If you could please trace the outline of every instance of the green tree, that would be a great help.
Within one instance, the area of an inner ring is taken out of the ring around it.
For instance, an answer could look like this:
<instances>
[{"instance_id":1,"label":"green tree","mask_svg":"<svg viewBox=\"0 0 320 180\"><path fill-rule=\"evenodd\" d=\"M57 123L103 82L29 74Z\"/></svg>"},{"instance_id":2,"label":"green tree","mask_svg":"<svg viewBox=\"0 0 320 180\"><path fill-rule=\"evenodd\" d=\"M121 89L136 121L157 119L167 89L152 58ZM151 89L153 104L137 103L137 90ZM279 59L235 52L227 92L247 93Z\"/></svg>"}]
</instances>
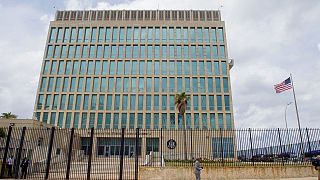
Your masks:
<instances>
[{"instance_id":1,"label":"green tree","mask_svg":"<svg viewBox=\"0 0 320 180\"><path fill-rule=\"evenodd\" d=\"M5 138L6 137L6 133L4 129L5 128L0 128L0 138Z\"/></svg>"},{"instance_id":2,"label":"green tree","mask_svg":"<svg viewBox=\"0 0 320 180\"><path fill-rule=\"evenodd\" d=\"M189 99L190 101L190 96L188 95L184 92L183 92L179 94L176 94L175 99L175 105L178 110L180 115L182 116L183 128L184 144L184 159L187 160L186 136L186 125L184 116L187 106Z\"/></svg>"},{"instance_id":3,"label":"green tree","mask_svg":"<svg viewBox=\"0 0 320 180\"><path fill-rule=\"evenodd\" d=\"M5 119L16 119L18 116L14 114L13 114L10 112L6 113L1 113L2 115L1 114L0 118Z\"/></svg>"}]
</instances>

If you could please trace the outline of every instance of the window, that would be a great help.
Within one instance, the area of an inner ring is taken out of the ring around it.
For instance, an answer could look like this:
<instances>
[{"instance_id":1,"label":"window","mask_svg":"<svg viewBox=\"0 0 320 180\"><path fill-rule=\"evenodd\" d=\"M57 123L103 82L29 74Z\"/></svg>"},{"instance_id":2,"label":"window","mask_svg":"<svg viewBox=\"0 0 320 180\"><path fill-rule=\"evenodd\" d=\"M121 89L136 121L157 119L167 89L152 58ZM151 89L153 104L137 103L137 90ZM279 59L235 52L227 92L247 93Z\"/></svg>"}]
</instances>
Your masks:
<instances>
[{"instance_id":1,"label":"window","mask_svg":"<svg viewBox=\"0 0 320 180\"><path fill-rule=\"evenodd\" d=\"M89 42L90 36L90 30L91 32L90 28L86 27L88 28L85 28L85 37L84 42Z\"/></svg>"},{"instance_id":2,"label":"window","mask_svg":"<svg viewBox=\"0 0 320 180\"><path fill-rule=\"evenodd\" d=\"M175 114L174 113L170 113L170 129L175 129Z\"/></svg>"},{"instance_id":3,"label":"window","mask_svg":"<svg viewBox=\"0 0 320 180\"><path fill-rule=\"evenodd\" d=\"M110 70L109 74L114 75L115 73L115 61L110 61L110 69L108 70Z\"/></svg>"},{"instance_id":4,"label":"window","mask_svg":"<svg viewBox=\"0 0 320 180\"><path fill-rule=\"evenodd\" d=\"M218 57L217 46L212 46L212 51L213 57L214 59L218 59Z\"/></svg>"},{"instance_id":5,"label":"window","mask_svg":"<svg viewBox=\"0 0 320 180\"><path fill-rule=\"evenodd\" d=\"M117 27L113 27L112 38L112 42L117 42L118 40L118 28Z\"/></svg>"},{"instance_id":6,"label":"window","mask_svg":"<svg viewBox=\"0 0 320 180\"><path fill-rule=\"evenodd\" d=\"M171 77L169 79L169 91L171 92L175 92L175 78Z\"/></svg>"},{"instance_id":7,"label":"window","mask_svg":"<svg viewBox=\"0 0 320 180\"><path fill-rule=\"evenodd\" d=\"M119 46L118 58L120 59L124 58L124 46L122 45Z\"/></svg>"},{"instance_id":8,"label":"window","mask_svg":"<svg viewBox=\"0 0 320 180\"><path fill-rule=\"evenodd\" d=\"M93 94L95 95L92 95L91 100L91 110L96 110L97 99L97 95Z\"/></svg>"},{"instance_id":9,"label":"window","mask_svg":"<svg viewBox=\"0 0 320 180\"><path fill-rule=\"evenodd\" d=\"M77 42L82 42L83 40L83 28L78 28L78 33Z\"/></svg>"},{"instance_id":10,"label":"window","mask_svg":"<svg viewBox=\"0 0 320 180\"><path fill-rule=\"evenodd\" d=\"M109 27L106 28L105 38L105 42L108 43L110 42L111 34L111 28Z\"/></svg>"},{"instance_id":11,"label":"window","mask_svg":"<svg viewBox=\"0 0 320 180\"><path fill-rule=\"evenodd\" d=\"M124 42L125 41L125 37L124 33L125 31L124 27L120 27L120 34L119 32L120 36L119 39L120 37L120 42Z\"/></svg>"},{"instance_id":12,"label":"window","mask_svg":"<svg viewBox=\"0 0 320 180\"><path fill-rule=\"evenodd\" d=\"M117 58L117 52L118 54L117 50L118 52L118 47L116 45L112 45L111 48L111 58L113 59Z\"/></svg>"},{"instance_id":13,"label":"window","mask_svg":"<svg viewBox=\"0 0 320 180\"><path fill-rule=\"evenodd\" d=\"M208 80L208 92L212 93L213 91L213 78L209 77Z\"/></svg>"},{"instance_id":14,"label":"window","mask_svg":"<svg viewBox=\"0 0 320 180\"><path fill-rule=\"evenodd\" d=\"M215 128L215 114L214 113L210 113L210 128L213 129Z\"/></svg>"},{"instance_id":15,"label":"window","mask_svg":"<svg viewBox=\"0 0 320 180\"><path fill-rule=\"evenodd\" d=\"M86 45L84 45L82 51L82 58L88 58L88 46Z\"/></svg>"},{"instance_id":16,"label":"window","mask_svg":"<svg viewBox=\"0 0 320 180\"><path fill-rule=\"evenodd\" d=\"M100 58L99 59L103 57L102 49L103 51L102 46L103 45L98 45L97 47L97 51L96 58Z\"/></svg>"},{"instance_id":17,"label":"window","mask_svg":"<svg viewBox=\"0 0 320 180\"><path fill-rule=\"evenodd\" d=\"M175 55L174 57L174 50L175 50L173 45L170 45L169 48L169 57L172 59L174 59Z\"/></svg>"},{"instance_id":18,"label":"window","mask_svg":"<svg viewBox=\"0 0 320 180\"><path fill-rule=\"evenodd\" d=\"M222 96L221 95L217 95L217 110L222 110Z\"/></svg>"},{"instance_id":19,"label":"window","mask_svg":"<svg viewBox=\"0 0 320 180\"><path fill-rule=\"evenodd\" d=\"M92 78L88 77L86 79L85 92L90 92L91 90L91 79Z\"/></svg>"},{"instance_id":20,"label":"window","mask_svg":"<svg viewBox=\"0 0 320 180\"><path fill-rule=\"evenodd\" d=\"M114 92L114 78L109 77L108 82L108 92Z\"/></svg>"},{"instance_id":21,"label":"window","mask_svg":"<svg viewBox=\"0 0 320 180\"><path fill-rule=\"evenodd\" d=\"M97 28L93 27L95 28L92 28L91 42L91 43L95 43L97 39Z\"/></svg>"},{"instance_id":22,"label":"window","mask_svg":"<svg viewBox=\"0 0 320 180\"><path fill-rule=\"evenodd\" d=\"M62 78L58 77L56 79L55 91L58 92L60 91L61 87L61 79Z\"/></svg>"},{"instance_id":23,"label":"window","mask_svg":"<svg viewBox=\"0 0 320 180\"><path fill-rule=\"evenodd\" d=\"M153 57L153 49L152 45L148 45L147 52L147 57L150 59L154 58Z\"/></svg>"},{"instance_id":24,"label":"window","mask_svg":"<svg viewBox=\"0 0 320 180\"><path fill-rule=\"evenodd\" d=\"M192 59L196 59L196 46L191 46L191 57Z\"/></svg>"},{"instance_id":25,"label":"window","mask_svg":"<svg viewBox=\"0 0 320 180\"><path fill-rule=\"evenodd\" d=\"M161 71L162 73L160 74L165 75L167 74L167 61L162 61L161 64Z\"/></svg>"},{"instance_id":26,"label":"window","mask_svg":"<svg viewBox=\"0 0 320 180\"><path fill-rule=\"evenodd\" d=\"M186 92L190 92L190 78L185 78L185 90Z\"/></svg>"},{"instance_id":27,"label":"window","mask_svg":"<svg viewBox=\"0 0 320 180\"><path fill-rule=\"evenodd\" d=\"M233 138L226 137L221 139L222 138L218 138L214 137L212 141L213 141L213 149L214 149L213 153L213 157L216 158L235 158L234 155L235 148L233 142ZM224 151L223 152L223 153L220 152ZM223 155L223 157L220 156Z\"/></svg>"},{"instance_id":28,"label":"window","mask_svg":"<svg viewBox=\"0 0 320 180\"><path fill-rule=\"evenodd\" d=\"M118 77L116 79L116 92L122 92L122 78Z\"/></svg>"},{"instance_id":29,"label":"window","mask_svg":"<svg viewBox=\"0 0 320 180\"><path fill-rule=\"evenodd\" d=\"M217 41L216 34L216 28L211 28L211 41L214 45Z\"/></svg>"},{"instance_id":30,"label":"window","mask_svg":"<svg viewBox=\"0 0 320 180\"><path fill-rule=\"evenodd\" d=\"M107 110L112 110L112 95L108 94L110 95L107 95Z\"/></svg>"},{"instance_id":31,"label":"window","mask_svg":"<svg viewBox=\"0 0 320 180\"><path fill-rule=\"evenodd\" d=\"M54 110L58 109L58 107L59 95L57 94L56 93L53 97L52 109Z\"/></svg>"},{"instance_id":32,"label":"window","mask_svg":"<svg viewBox=\"0 0 320 180\"><path fill-rule=\"evenodd\" d=\"M218 61L214 61L214 74L216 75L220 75L219 61L218 63Z\"/></svg>"},{"instance_id":33,"label":"window","mask_svg":"<svg viewBox=\"0 0 320 180\"><path fill-rule=\"evenodd\" d=\"M75 43L76 41L76 28L71 28L71 34L70 41L71 43Z\"/></svg>"},{"instance_id":34,"label":"window","mask_svg":"<svg viewBox=\"0 0 320 180\"><path fill-rule=\"evenodd\" d=\"M126 42L130 43L131 41L132 43L132 28L131 27L127 27L126 36Z\"/></svg>"},{"instance_id":35,"label":"window","mask_svg":"<svg viewBox=\"0 0 320 180\"><path fill-rule=\"evenodd\" d=\"M170 110L175 110L174 96L175 95L171 95L169 96Z\"/></svg>"},{"instance_id":36,"label":"window","mask_svg":"<svg viewBox=\"0 0 320 180\"><path fill-rule=\"evenodd\" d=\"M230 129L228 130L232 129L232 122L231 115L232 114L228 113L226 115L226 129Z\"/></svg>"},{"instance_id":37,"label":"window","mask_svg":"<svg viewBox=\"0 0 320 180\"><path fill-rule=\"evenodd\" d=\"M75 58L80 58L81 54L81 46L79 45L76 46L75 54Z\"/></svg>"},{"instance_id":38,"label":"window","mask_svg":"<svg viewBox=\"0 0 320 180\"><path fill-rule=\"evenodd\" d=\"M167 27L162 27L162 42L165 43L167 42Z\"/></svg>"},{"instance_id":39,"label":"window","mask_svg":"<svg viewBox=\"0 0 320 180\"><path fill-rule=\"evenodd\" d=\"M199 114L198 113L194 113L194 127L195 129L199 129L200 128L199 123Z\"/></svg>"},{"instance_id":40,"label":"window","mask_svg":"<svg viewBox=\"0 0 320 180\"><path fill-rule=\"evenodd\" d=\"M181 43L182 39L182 32L181 34L182 30L181 27L177 27L176 30L176 41L177 43Z\"/></svg>"},{"instance_id":41,"label":"window","mask_svg":"<svg viewBox=\"0 0 320 180\"><path fill-rule=\"evenodd\" d=\"M83 110L88 110L89 97L90 96L86 94L85 96L84 94L83 108Z\"/></svg>"},{"instance_id":42,"label":"window","mask_svg":"<svg viewBox=\"0 0 320 180\"><path fill-rule=\"evenodd\" d=\"M143 122L143 114L142 113L138 113L138 117L137 128L142 128Z\"/></svg>"},{"instance_id":43,"label":"window","mask_svg":"<svg viewBox=\"0 0 320 180\"><path fill-rule=\"evenodd\" d=\"M70 75L71 73L71 61L66 61L65 73L66 75Z\"/></svg>"},{"instance_id":44,"label":"window","mask_svg":"<svg viewBox=\"0 0 320 180\"><path fill-rule=\"evenodd\" d=\"M219 48L220 58L223 59L225 58L225 47L223 46L219 46L220 50Z\"/></svg>"},{"instance_id":45,"label":"window","mask_svg":"<svg viewBox=\"0 0 320 180\"><path fill-rule=\"evenodd\" d=\"M228 83L228 78L224 77L223 77L223 88L225 93L228 93L229 92Z\"/></svg>"},{"instance_id":46,"label":"window","mask_svg":"<svg viewBox=\"0 0 320 180\"><path fill-rule=\"evenodd\" d=\"M63 33L63 29L62 28L58 28L57 39L56 43L57 42L59 43L62 42Z\"/></svg>"},{"instance_id":47,"label":"window","mask_svg":"<svg viewBox=\"0 0 320 180\"><path fill-rule=\"evenodd\" d=\"M153 108L155 110L159 110L159 95L154 95Z\"/></svg>"},{"instance_id":48,"label":"window","mask_svg":"<svg viewBox=\"0 0 320 180\"><path fill-rule=\"evenodd\" d=\"M181 57L182 47L180 46L176 46L177 50L176 48L176 57L177 59L181 59Z\"/></svg>"},{"instance_id":49,"label":"window","mask_svg":"<svg viewBox=\"0 0 320 180\"><path fill-rule=\"evenodd\" d=\"M227 75L227 63L224 61L222 62L221 63L222 75Z\"/></svg>"},{"instance_id":50,"label":"window","mask_svg":"<svg viewBox=\"0 0 320 180\"><path fill-rule=\"evenodd\" d=\"M133 35L134 43L140 42L139 41L139 28L138 27L134 27L134 31Z\"/></svg>"},{"instance_id":51,"label":"window","mask_svg":"<svg viewBox=\"0 0 320 180\"><path fill-rule=\"evenodd\" d=\"M122 69L123 71L123 62L122 61L118 61L117 64L117 73L115 73L119 75L123 74Z\"/></svg>"},{"instance_id":52,"label":"window","mask_svg":"<svg viewBox=\"0 0 320 180\"><path fill-rule=\"evenodd\" d=\"M104 31L105 29L101 27L99 29L98 37L98 41L99 43L103 42L104 36L103 38L104 34Z\"/></svg>"},{"instance_id":53,"label":"window","mask_svg":"<svg viewBox=\"0 0 320 180\"><path fill-rule=\"evenodd\" d=\"M64 118L64 113L62 112L60 112L58 116L58 125L61 129L63 126L63 118L64 120L63 116Z\"/></svg>"},{"instance_id":54,"label":"window","mask_svg":"<svg viewBox=\"0 0 320 180\"><path fill-rule=\"evenodd\" d=\"M154 42L153 41L153 31L154 33L153 27L148 27L148 43Z\"/></svg>"},{"instance_id":55,"label":"window","mask_svg":"<svg viewBox=\"0 0 320 180\"><path fill-rule=\"evenodd\" d=\"M131 57L131 49L132 49L130 45L127 45L125 51L125 57L126 59L130 59Z\"/></svg>"},{"instance_id":56,"label":"window","mask_svg":"<svg viewBox=\"0 0 320 180\"><path fill-rule=\"evenodd\" d=\"M163 45L162 46L162 59L166 59L167 57L167 46Z\"/></svg>"},{"instance_id":57,"label":"window","mask_svg":"<svg viewBox=\"0 0 320 180\"><path fill-rule=\"evenodd\" d=\"M206 113L202 113L202 129L207 129L207 114Z\"/></svg>"},{"instance_id":58,"label":"window","mask_svg":"<svg viewBox=\"0 0 320 180\"><path fill-rule=\"evenodd\" d=\"M220 43L223 43L224 41L223 32L223 28L218 28L218 38Z\"/></svg>"},{"instance_id":59,"label":"window","mask_svg":"<svg viewBox=\"0 0 320 180\"><path fill-rule=\"evenodd\" d=\"M146 92L152 92L152 78L147 78L146 86L147 88L146 87Z\"/></svg>"},{"instance_id":60,"label":"window","mask_svg":"<svg viewBox=\"0 0 320 180\"><path fill-rule=\"evenodd\" d=\"M75 110L80 110L81 104L82 95L80 94L81 95L77 95L76 98L76 103Z\"/></svg>"},{"instance_id":61,"label":"window","mask_svg":"<svg viewBox=\"0 0 320 180\"><path fill-rule=\"evenodd\" d=\"M195 29L194 28L190 28L189 32L190 36L190 39L191 43L195 43L196 41Z\"/></svg>"},{"instance_id":62,"label":"window","mask_svg":"<svg viewBox=\"0 0 320 180\"><path fill-rule=\"evenodd\" d=\"M147 61L147 75L152 75L153 71L152 66L152 61Z\"/></svg>"},{"instance_id":63,"label":"window","mask_svg":"<svg viewBox=\"0 0 320 180\"><path fill-rule=\"evenodd\" d=\"M201 95L201 107L202 111L206 111L206 95Z\"/></svg>"},{"instance_id":64,"label":"window","mask_svg":"<svg viewBox=\"0 0 320 180\"><path fill-rule=\"evenodd\" d=\"M145 43L146 41L146 27L142 27L141 30L140 38L140 42Z\"/></svg>"},{"instance_id":65,"label":"window","mask_svg":"<svg viewBox=\"0 0 320 180\"><path fill-rule=\"evenodd\" d=\"M205 43L209 43L209 28L207 27L203 29L205 30L203 32L204 36L204 41Z\"/></svg>"},{"instance_id":66,"label":"window","mask_svg":"<svg viewBox=\"0 0 320 180\"><path fill-rule=\"evenodd\" d=\"M210 46L205 46L206 52L206 59L211 59L211 57Z\"/></svg>"},{"instance_id":67,"label":"window","mask_svg":"<svg viewBox=\"0 0 320 180\"><path fill-rule=\"evenodd\" d=\"M102 113L98 113L97 124L97 129L101 129L102 128L103 114Z\"/></svg>"},{"instance_id":68,"label":"window","mask_svg":"<svg viewBox=\"0 0 320 180\"><path fill-rule=\"evenodd\" d=\"M74 114L74 118L73 127L77 129L78 128L79 120L79 112L75 112Z\"/></svg>"},{"instance_id":69,"label":"window","mask_svg":"<svg viewBox=\"0 0 320 180\"><path fill-rule=\"evenodd\" d=\"M108 74L109 71L108 66L108 61L103 61L102 68L102 75L104 75Z\"/></svg>"},{"instance_id":70,"label":"window","mask_svg":"<svg viewBox=\"0 0 320 180\"><path fill-rule=\"evenodd\" d=\"M138 110L143 110L143 95L138 95Z\"/></svg>"},{"instance_id":71,"label":"window","mask_svg":"<svg viewBox=\"0 0 320 180\"><path fill-rule=\"evenodd\" d=\"M51 28L50 34L49 43L55 42L56 32L57 34L57 29L55 28Z\"/></svg>"},{"instance_id":72,"label":"window","mask_svg":"<svg viewBox=\"0 0 320 180\"><path fill-rule=\"evenodd\" d=\"M132 76L131 81L131 91L133 92L137 92L136 79L138 78L133 78Z\"/></svg>"},{"instance_id":73,"label":"window","mask_svg":"<svg viewBox=\"0 0 320 180\"><path fill-rule=\"evenodd\" d=\"M167 121L167 114L166 113L162 113L161 117L162 115L162 128L165 129L166 129Z\"/></svg>"},{"instance_id":74,"label":"window","mask_svg":"<svg viewBox=\"0 0 320 180\"><path fill-rule=\"evenodd\" d=\"M84 91L83 90L83 88L84 78L79 78L78 83L78 87L77 91L80 92Z\"/></svg>"},{"instance_id":75,"label":"window","mask_svg":"<svg viewBox=\"0 0 320 180\"><path fill-rule=\"evenodd\" d=\"M50 109L51 101L51 95L49 94L47 95L46 96L45 109Z\"/></svg>"},{"instance_id":76,"label":"window","mask_svg":"<svg viewBox=\"0 0 320 180\"><path fill-rule=\"evenodd\" d=\"M61 56L61 58L66 58L67 56L67 46L66 45L62 45Z\"/></svg>"},{"instance_id":77,"label":"window","mask_svg":"<svg viewBox=\"0 0 320 180\"><path fill-rule=\"evenodd\" d=\"M197 28L197 33L198 43L202 43L203 41L203 39L202 28L200 27Z\"/></svg>"},{"instance_id":78,"label":"window","mask_svg":"<svg viewBox=\"0 0 320 180\"><path fill-rule=\"evenodd\" d=\"M49 71L50 61L45 61L44 63L43 74L49 74Z\"/></svg>"},{"instance_id":79,"label":"window","mask_svg":"<svg viewBox=\"0 0 320 180\"><path fill-rule=\"evenodd\" d=\"M216 92L220 93L221 91L221 85L220 78L218 77L215 78L216 88Z\"/></svg>"},{"instance_id":80,"label":"window","mask_svg":"<svg viewBox=\"0 0 320 180\"><path fill-rule=\"evenodd\" d=\"M40 91L42 92L46 90L46 80L47 78L46 77L42 77L41 82L41 86Z\"/></svg>"},{"instance_id":81,"label":"window","mask_svg":"<svg viewBox=\"0 0 320 180\"><path fill-rule=\"evenodd\" d=\"M146 129L150 129L151 127L151 114L150 113L146 113L146 117L145 120L146 118L145 127Z\"/></svg>"},{"instance_id":82,"label":"window","mask_svg":"<svg viewBox=\"0 0 320 180\"><path fill-rule=\"evenodd\" d=\"M105 99L105 95L101 94L99 96L99 100L98 109L100 110L104 110L105 108L104 109Z\"/></svg>"},{"instance_id":83,"label":"window","mask_svg":"<svg viewBox=\"0 0 320 180\"><path fill-rule=\"evenodd\" d=\"M136 100L136 95L131 95L130 98L130 110L135 110L136 108L136 104L135 106Z\"/></svg>"},{"instance_id":84,"label":"window","mask_svg":"<svg viewBox=\"0 0 320 180\"><path fill-rule=\"evenodd\" d=\"M126 113L122 113L121 120L121 128L126 128L127 118L127 114Z\"/></svg>"},{"instance_id":85,"label":"window","mask_svg":"<svg viewBox=\"0 0 320 180\"><path fill-rule=\"evenodd\" d=\"M135 114L134 113L130 113L129 118L129 129L134 129L135 121Z\"/></svg>"},{"instance_id":86,"label":"window","mask_svg":"<svg viewBox=\"0 0 320 180\"><path fill-rule=\"evenodd\" d=\"M200 92L206 92L206 87L205 78L201 77L200 80Z\"/></svg>"},{"instance_id":87,"label":"window","mask_svg":"<svg viewBox=\"0 0 320 180\"><path fill-rule=\"evenodd\" d=\"M192 86L193 92L198 92L198 79L195 77L193 77L192 80Z\"/></svg>"},{"instance_id":88,"label":"window","mask_svg":"<svg viewBox=\"0 0 320 180\"><path fill-rule=\"evenodd\" d=\"M162 95L162 110L166 110L167 108L167 95Z\"/></svg>"},{"instance_id":89,"label":"window","mask_svg":"<svg viewBox=\"0 0 320 180\"><path fill-rule=\"evenodd\" d=\"M182 47L184 47L184 58L187 59L189 58L189 46L186 45Z\"/></svg>"},{"instance_id":90,"label":"window","mask_svg":"<svg viewBox=\"0 0 320 180\"><path fill-rule=\"evenodd\" d=\"M230 109L230 102L229 95L225 95L224 97L225 109L227 111L231 110Z\"/></svg>"},{"instance_id":91,"label":"window","mask_svg":"<svg viewBox=\"0 0 320 180\"><path fill-rule=\"evenodd\" d=\"M38 98L37 107L38 111L39 110L43 108L43 101L44 95L42 94L40 94Z\"/></svg>"},{"instance_id":92,"label":"window","mask_svg":"<svg viewBox=\"0 0 320 180\"><path fill-rule=\"evenodd\" d=\"M122 100L122 110L127 110L128 106L128 95L123 95Z\"/></svg>"},{"instance_id":93,"label":"window","mask_svg":"<svg viewBox=\"0 0 320 180\"><path fill-rule=\"evenodd\" d=\"M186 113L186 129L190 129L191 127L191 113Z\"/></svg>"},{"instance_id":94,"label":"window","mask_svg":"<svg viewBox=\"0 0 320 180\"><path fill-rule=\"evenodd\" d=\"M93 61L88 61L88 74L91 75L94 73L94 65Z\"/></svg>"},{"instance_id":95,"label":"window","mask_svg":"<svg viewBox=\"0 0 320 180\"><path fill-rule=\"evenodd\" d=\"M193 95L193 106L194 110L198 110L199 109L198 106L198 95Z\"/></svg>"},{"instance_id":96,"label":"window","mask_svg":"<svg viewBox=\"0 0 320 180\"><path fill-rule=\"evenodd\" d=\"M132 58L138 58L138 51L139 53L138 47L139 46L135 45L133 47ZM141 52L140 51L140 53L141 53Z\"/></svg>"},{"instance_id":97,"label":"window","mask_svg":"<svg viewBox=\"0 0 320 180\"><path fill-rule=\"evenodd\" d=\"M115 95L114 106L114 110L119 110L120 108L120 95Z\"/></svg>"},{"instance_id":98,"label":"window","mask_svg":"<svg viewBox=\"0 0 320 180\"><path fill-rule=\"evenodd\" d=\"M57 46L56 44L54 52L54 58L60 58L60 56L61 46Z\"/></svg>"},{"instance_id":99,"label":"window","mask_svg":"<svg viewBox=\"0 0 320 180\"><path fill-rule=\"evenodd\" d=\"M113 129L118 129L119 119L119 114L118 113L114 113L113 122Z\"/></svg>"},{"instance_id":100,"label":"window","mask_svg":"<svg viewBox=\"0 0 320 180\"><path fill-rule=\"evenodd\" d=\"M177 90L178 92L182 92L182 79L183 78L179 77L177 79Z\"/></svg>"},{"instance_id":101,"label":"window","mask_svg":"<svg viewBox=\"0 0 320 180\"><path fill-rule=\"evenodd\" d=\"M151 110L151 95L146 95L146 110Z\"/></svg>"},{"instance_id":102,"label":"window","mask_svg":"<svg viewBox=\"0 0 320 180\"><path fill-rule=\"evenodd\" d=\"M154 121L153 125L154 125L153 129L159 129L159 115L160 114L156 113L154 115L154 119L153 117Z\"/></svg>"},{"instance_id":103,"label":"window","mask_svg":"<svg viewBox=\"0 0 320 180\"><path fill-rule=\"evenodd\" d=\"M90 45L89 59L90 58L95 58L95 46L94 45Z\"/></svg>"},{"instance_id":104,"label":"window","mask_svg":"<svg viewBox=\"0 0 320 180\"><path fill-rule=\"evenodd\" d=\"M99 78L94 78L93 81L93 92L99 92L98 86L99 84L98 85L99 82Z\"/></svg>"},{"instance_id":105,"label":"window","mask_svg":"<svg viewBox=\"0 0 320 180\"><path fill-rule=\"evenodd\" d=\"M155 39L155 42L158 43L160 42L160 28L159 27L155 27L155 37L154 35Z\"/></svg>"},{"instance_id":106,"label":"window","mask_svg":"<svg viewBox=\"0 0 320 180\"><path fill-rule=\"evenodd\" d=\"M137 80L139 80L139 83L138 92L144 92L145 88L144 83L144 79L145 78L141 77Z\"/></svg>"},{"instance_id":107,"label":"window","mask_svg":"<svg viewBox=\"0 0 320 180\"><path fill-rule=\"evenodd\" d=\"M123 83L123 92L129 92L129 78L124 78Z\"/></svg>"},{"instance_id":108,"label":"window","mask_svg":"<svg viewBox=\"0 0 320 180\"><path fill-rule=\"evenodd\" d=\"M103 57L105 58L109 58L110 54L110 52L109 54L110 49L109 45L105 45L104 48L104 53Z\"/></svg>"}]
</instances>

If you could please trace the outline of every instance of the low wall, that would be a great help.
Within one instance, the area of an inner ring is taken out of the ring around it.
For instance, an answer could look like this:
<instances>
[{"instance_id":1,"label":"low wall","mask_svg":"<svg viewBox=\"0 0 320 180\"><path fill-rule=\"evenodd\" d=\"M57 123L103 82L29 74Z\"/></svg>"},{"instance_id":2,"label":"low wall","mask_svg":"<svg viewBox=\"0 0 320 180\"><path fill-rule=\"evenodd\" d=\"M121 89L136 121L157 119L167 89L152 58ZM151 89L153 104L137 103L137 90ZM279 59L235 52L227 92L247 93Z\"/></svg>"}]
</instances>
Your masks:
<instances>
[{"instance_id":1,"label":"low wall","mask_svg":"<svg viewBox=\"0 0 320 180\"><path fill-rule=\"evenodd\" d=\"M201 179L255 179L265 179L288 178L311 177L317 177L317 171L311 166L292 166L290 167L204 167L201 173ZM149 180L158 180L162 179L179 180L186 180L190 179L194 180L195 176L193 173L193 167L166 167L162 168L156 167L145 167L141 166L139 169L139 179L142 180L148 179Z\"/></svg>"}]
</instances>

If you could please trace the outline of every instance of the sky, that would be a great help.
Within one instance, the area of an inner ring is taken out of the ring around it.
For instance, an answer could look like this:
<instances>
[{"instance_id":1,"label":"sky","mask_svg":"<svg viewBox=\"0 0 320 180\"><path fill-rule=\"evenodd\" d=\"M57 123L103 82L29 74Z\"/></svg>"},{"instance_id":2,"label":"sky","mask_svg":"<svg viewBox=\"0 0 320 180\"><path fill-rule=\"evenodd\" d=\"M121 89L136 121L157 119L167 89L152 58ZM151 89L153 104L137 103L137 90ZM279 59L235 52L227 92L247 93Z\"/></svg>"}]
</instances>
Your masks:
<instances>
[{"instance_id":1,"label":"sky","mask_svg":"<svg viewBox=\"0 0 320 180\"><path fill-rule=\"evenodd\" d=\"M267 0L263 1L253 0L124 0L30 0L26 1L18 0L0 0L0 112L12 112L22 118L32 118L35 99L48 29L50 21L53 20L56 10L123 9L166 9L201 10L206 9L221 10L222 18L226 25L226 32L229 58L233 58L235 64L231 71L231 84L235 124L236 128L285 128L284 120L286 104L293 101L293 95L291 90L278 94L273 90L273 85L284 81L292 72L296 95L301 127L320 128L320 119L318 115L320 108L320 97L318 93L320 86L320 0ZM287 106L287 115L288 127L297 128L297 121L294 103Z\"/></svg>"}]
</instances>

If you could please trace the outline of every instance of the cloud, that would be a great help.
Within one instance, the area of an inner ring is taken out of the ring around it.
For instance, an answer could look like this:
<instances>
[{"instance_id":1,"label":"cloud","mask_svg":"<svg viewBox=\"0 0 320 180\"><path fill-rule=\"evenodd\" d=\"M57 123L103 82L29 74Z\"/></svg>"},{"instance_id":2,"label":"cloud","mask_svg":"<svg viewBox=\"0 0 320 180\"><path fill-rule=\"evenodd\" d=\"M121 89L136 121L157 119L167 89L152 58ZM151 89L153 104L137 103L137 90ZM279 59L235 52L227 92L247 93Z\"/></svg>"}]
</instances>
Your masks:
<instances>
[{"instance_id":1,"label":"cloud","mask_svg":"<svg viewBox=\"0 0 320 180\"><path fill-rule=\"evenodd\" d=\"M320 42L320 20L320 1L312 0L308 1L290 0L279 1L275 0L264 1L248 0L239 1L235 0L221 1L195 0L106 0L67 0L65 1L56 1L60 9L84 10L95 9L159 9L207 9L218 9L221 4L222 19L226 22L226 28L229 57L235 59L235 65L231 71L231 79L236 127L284 127L284 110L286 103L293 100L291 91L275 94L273 89L273 85L282 81L291 73L293 74L301 123L302 127L320 127L318 116L318 110L320 106L320 97L317 92L320 88ZM49 21L53 19L54 13L40 8L39 2L35 1L26 5L17 5L9 7L3 3L0 4L0 17L3 27L15 27L13 28L0 28L0 111L11 111L24 117L31 117L33 109L44 47ZM295 109L292 104L287 111L289 127L297 127Z\"/></svg>"}]
</instances>

